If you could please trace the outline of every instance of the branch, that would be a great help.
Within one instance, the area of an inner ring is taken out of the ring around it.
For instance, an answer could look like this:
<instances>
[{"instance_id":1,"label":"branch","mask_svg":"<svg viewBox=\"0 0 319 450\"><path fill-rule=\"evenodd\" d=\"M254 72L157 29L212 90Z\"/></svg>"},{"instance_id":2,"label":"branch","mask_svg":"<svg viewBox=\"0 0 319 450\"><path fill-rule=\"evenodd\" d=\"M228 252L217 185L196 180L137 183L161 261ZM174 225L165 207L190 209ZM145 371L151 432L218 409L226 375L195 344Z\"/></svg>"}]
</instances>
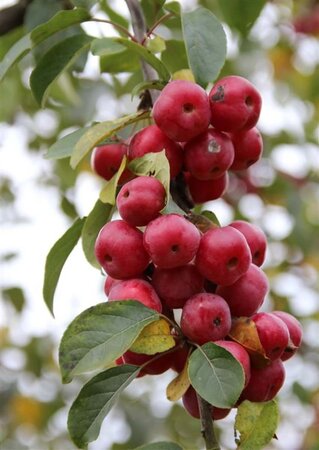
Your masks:
<instances>
[{"instance_id":1,"label":"branch","mask_svg":"<svg viewBox=\"0 0 319 450\"><path fill-rule=\"evenodd\" d=\"M211 414L211 405L205 400L197 393L197 398L199 407L201 423L201 429L202 435L205 441L206 450L221 450L214 432L213 422Z\"/></svg>"}]
</instances>

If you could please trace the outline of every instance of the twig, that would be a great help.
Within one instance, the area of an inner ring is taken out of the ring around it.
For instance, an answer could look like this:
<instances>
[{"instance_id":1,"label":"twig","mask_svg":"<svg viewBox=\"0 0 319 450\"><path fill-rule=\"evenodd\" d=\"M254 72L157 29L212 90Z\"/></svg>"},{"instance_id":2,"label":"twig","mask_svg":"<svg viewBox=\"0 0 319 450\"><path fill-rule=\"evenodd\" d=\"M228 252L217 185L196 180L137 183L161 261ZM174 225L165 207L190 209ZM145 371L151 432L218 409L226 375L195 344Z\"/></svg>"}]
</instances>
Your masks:
<instances>
[{"instance_id":1,"label":"twig","mask_svg":"<svg viewBox=\"0 0 319 450\"><path fill-rule=\"evenodd\" d=\"M109 24L119 31L120 31L130 38L131 40L136 42L136 38L124 27L112 21L104 19L102 19L94 18L94 17L89 20L90 21Z\"/></svg>"},{"instance_id":2,"label":"twig","mask_svg":"<svg viewBox=\"0 0 319 450\"><path fill-rule=\"evenodd\" d=\"M156 28L162 23L171 17L175 16L171 13L168 13L159 18L147 32L146 36L143 39L141 43L142 43L143 46L147 38L149 38L153 33Z\"/></svg>"},{"instance_id":3,"label":"twig","mask_svg":"<svg viewBox=\"0 0 319 450\"><path fill-rule=\"evenodd\" d=\"M206 450L221 450L214 432L213 421L211 414L211 410L212 406L197 393L197 397L200 414L201 424L201 430L204 441L205 439Z\"/></svg>"}]
</instances>

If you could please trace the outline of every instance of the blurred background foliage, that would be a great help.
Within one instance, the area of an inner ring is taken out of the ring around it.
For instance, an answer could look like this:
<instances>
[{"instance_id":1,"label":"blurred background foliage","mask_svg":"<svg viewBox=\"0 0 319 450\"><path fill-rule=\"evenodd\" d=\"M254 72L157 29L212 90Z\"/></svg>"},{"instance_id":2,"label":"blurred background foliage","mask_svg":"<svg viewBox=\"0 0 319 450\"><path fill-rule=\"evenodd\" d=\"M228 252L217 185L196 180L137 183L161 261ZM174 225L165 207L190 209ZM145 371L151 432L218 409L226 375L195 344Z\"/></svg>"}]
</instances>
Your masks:
<instances>
[{"instance_id":1,"label":"blurred background foliage","mask_svg":"<svg viewBox=\"0 0 319 450\"><path fill-rule=\"evenodd\" d=\"M48 161L43 158L47 148L63 135L92 122L112 119L135 110L139 99L131 99L131 90L142 78L138 59L127 50L100 58L85 54L54 83L47 106L41 110L34 99L29 87L29 77L32 65L48 48L74 32L88 33L98 37L118 35L111 26L94 23L75 27L57 34L11 70L0 86L0 234L3 238L0 253L1 293L0 318L0 445L3 450L70 450L75 448L68 437L66 429L67 410L80 385L75 382L65 387L61 384L57 363L57 346L66 325L81 309L102 300L92 296L97 291L102 295L101 277L96 273L87 280L96 280L96 286L91 285L92 297L80 301L79 278L86 278L86 264L77 269L78 256L69 263L69 279L65 281L62 299L55 323L44 308L41 297L42 268L46 252L67 226L78 215L87 214L93 205L101 182L92 174L88 158L74 171L70 169L68 160ZM287 363L287 381L279 396L281 419L279 430L269 449L300 450L319 450L319 182L319 2L312 0L190 0L170 3L171 8L191 9L200 4L208 8L224 23L228 41L228 58L221 75L234 74L245 76L260 89L264 102L259 126L265 138L263 159L246 174L232 174L229 188L223 199L211 202L209 206L225 225L235 217L250 220L263 228L270 240L265 268L272 287L263 309L282 309L292 313L301 320L304 330L304 341L298 355ZM89 446L90 450L128 450L152 440L168 439L177 441L186 449L200 449L202 444L198 421L189 417L179 404L169 404L165 397L165 387L174 374L167 373L163 376L140 379L130 387L103 425L100 439ZM60 9L72 7L72 3L92 10L96 17L106 18L129 28L128 13L123 1L88 1L31 0L23 2L24 15L10 31L0 30L0 61L8 50L26 31L47 20ZM179 19L173 17L156 29L148 44L173 73L188 68ZM148 26L152 26L164 13L164 0L141 0ZM233 449L233 414L217 425L222 445L224 449ZM2 8L18 3L8 2ZM6 10L0 9L0 19Z\"/></svg>"}]
</instances>

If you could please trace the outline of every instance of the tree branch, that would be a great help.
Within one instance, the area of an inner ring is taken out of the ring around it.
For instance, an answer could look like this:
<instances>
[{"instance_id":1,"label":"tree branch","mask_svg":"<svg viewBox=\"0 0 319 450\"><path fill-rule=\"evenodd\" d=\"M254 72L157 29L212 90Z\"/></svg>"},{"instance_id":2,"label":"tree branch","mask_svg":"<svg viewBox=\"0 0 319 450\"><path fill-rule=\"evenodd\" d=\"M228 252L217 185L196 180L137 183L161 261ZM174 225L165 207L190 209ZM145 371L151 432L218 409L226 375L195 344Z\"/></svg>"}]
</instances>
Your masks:
<instances>
[{"instance_id":1,"label":"tree branch","mask_svg":"<svg viewBox=\"0 0 319 450\"><path fill-rule=\"evenodd\" d=\"M202 435L205 441L206 450L221 450L214 432L213 422L211 414L211 405L205 400L197 393L197 398L199 407L201 423L201 429Z\"/></svg>"}]
</instances>

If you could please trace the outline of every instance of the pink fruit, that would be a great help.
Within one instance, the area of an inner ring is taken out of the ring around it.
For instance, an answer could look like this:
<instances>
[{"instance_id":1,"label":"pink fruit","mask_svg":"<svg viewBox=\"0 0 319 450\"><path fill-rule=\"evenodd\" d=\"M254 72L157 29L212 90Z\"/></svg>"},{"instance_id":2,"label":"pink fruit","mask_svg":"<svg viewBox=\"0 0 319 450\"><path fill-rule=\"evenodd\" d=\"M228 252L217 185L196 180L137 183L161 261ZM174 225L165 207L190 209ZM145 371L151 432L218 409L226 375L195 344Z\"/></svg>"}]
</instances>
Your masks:
<instances>
[{"instance_id":1,"label":"pink fruit","mask_svg":"<svg viewBox=\"0 0 319 450\"><path fill-rule=\"evenodd\" d=\"M283 353L288 345L289 338L289 334L288 329L286 325L281 319L270 313L259 312L253 315L251 319L255 322L260 342L265 352L265 354L269 359L273 361L281 357Z\"/></svg>"},{"instance_id":2,"label":"pink fruit","mask_svg":"<svg viewBox=\"0 0 319 450\"><path fill-rule=\"evenodd\" d=\"M195 204L199 204L217 199L221 197L225 192L227 188L228 184L228 174L226 171L220 178L212 180L199 180L188 173L186 177L186 182L188 186L191 196Z\"/></svg>"},{"instance_id":3,"label":"pink fruit","mask_svg":"<svg viewBox=\"0 0 319 450\"><path fill-rule=\"evenodd\" d=\"M197 399L197 395L195 390L191 385L182 398L183 405L187 412L193 417L199 419L200 417L200 413ZM220 420L226 417L230 413L230 409L219 408L211 406L211 415L214 420Z\"/></svg>"},{"instance_id":4,"label":"pink fruit","mask_svg":"<svg viewBox=\"0 0 319 450\"><path fill-rule=\"evenodd\" d=\"M251 166L253 164L257 162L261 157L263 149L263 142L262 137L258 129L254 127L254 128L247 130L237 132L230 135L234 148L234 159L230 169L235 171L244 170Z\"/></svg>"},{"instance_id":5,"label":"pink fruit","mask_svg":"<svg viewBox=\"0 0 319 450\"><path fill-rule=\"evenodd\" d=\"M290 342L284 352L281 356L281 361L285 361L291 358L296 352L301 345L302 337L302 328L300 323L295 317L288 313L283 311L273 311L272 314L281 319L286 325L288 329Z\"/></svg>"},{"instance_id":6,"label":"pink fruit","mask_svg":"<svg viewBox=\"0 0 319 450\"><path fill-rule=\"evenodd\" d=\"M136 300L142 303L147 307L155 310L161 313L162 309L162 305L160 299L151 285L151 284L144 280L140 279L130 279L128 280L122 281L113 285L111 289L108 297L109 301L128 300Z\"/></svg>"},{"instance_id":7,"label":"pink fruit","mask_svg":"<svg viewBox=\"0 0 319 450\"><path fill-rule=\"evenodd\" d=\"M251 251L252 261L255 265L260 266L262 265L265 259L265 256L267 244L267 240L265 235L261 228L258 227L258 226L243 220L236 220L229 225L235 228L243 234L246 240Z\"/></svg>"},{"instance_id":8,"label":"pink fruit","mask_svg":"<svg viewBox=\"0 0 319 450\"><path fill-rule=\"evenodd\" d=\"M215 344L220 346L229 351L238 361L242 366L244 371L245 379L245 385L246 387L250 379L250 371L251 369L250 364L250 360L249 355L245 348L238 343L231 341L221 340L217 340L219 341L215 341Z\"/></svg>"},{"instance_id":9,"label":"pink fruit","mask_svg":"<svg viewBox=\"0 0 319 450\"><path fill-rule=\"evenodd\" d=\"M113 143L111 144L103 145L95 148L92 154L91 159L91 165L93 170L100 176L106 180L110 180L115 174L118 170L121 164L123 157L127 155L127 146L123 143ZM123 183L132 178L133 174L129 170L125 170L121 176L120 182Z\"/></svg>"}]
</instances>

